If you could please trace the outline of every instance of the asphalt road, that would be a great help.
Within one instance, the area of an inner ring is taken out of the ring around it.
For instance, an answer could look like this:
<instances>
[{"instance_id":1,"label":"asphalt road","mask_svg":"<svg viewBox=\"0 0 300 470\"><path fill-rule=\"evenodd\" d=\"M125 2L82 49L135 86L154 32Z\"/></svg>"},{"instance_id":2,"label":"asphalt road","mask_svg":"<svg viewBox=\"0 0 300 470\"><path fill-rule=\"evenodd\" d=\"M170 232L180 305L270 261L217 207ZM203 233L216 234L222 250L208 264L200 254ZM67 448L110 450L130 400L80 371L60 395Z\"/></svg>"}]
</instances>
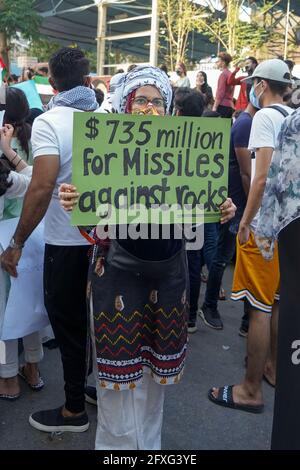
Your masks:
<instances>
[{"instance_id":1,"label":"asphalt road","mask_svg":"<svg viewBox=\"0 0 300 470\"><path fill-rule=\"evenodd\" d=\"M188 359L184 377L179 385L167 387L162 438L162 448L168 450L264 450L270 448L274 392L268 384L264 384L265 410L263 414L257 415L216 406L207 399L207 390L213 386L231 385L240 381L244 373L245 339L241 338L238 333L243 307L242 303L228 300L220 303L220 309L224 323L224 331L215 331L205 326L199 317L198 324L199 330L190 337ZM0 449L15 450L70 450L93 449L96 423L96 407L86 404L91 424L87 432L78 434L66 433L54 436L34 430L28 423L28 415L35 411L60 406L64 399L61 361L58 350L45 350L45 357L40 367L46 386L40 393L33 392L22 382L22 398L12 403L0 400ZM232 271L230 267L226 272L224 285L227 295L230 291Z\"/></svg>"}]
</instances>

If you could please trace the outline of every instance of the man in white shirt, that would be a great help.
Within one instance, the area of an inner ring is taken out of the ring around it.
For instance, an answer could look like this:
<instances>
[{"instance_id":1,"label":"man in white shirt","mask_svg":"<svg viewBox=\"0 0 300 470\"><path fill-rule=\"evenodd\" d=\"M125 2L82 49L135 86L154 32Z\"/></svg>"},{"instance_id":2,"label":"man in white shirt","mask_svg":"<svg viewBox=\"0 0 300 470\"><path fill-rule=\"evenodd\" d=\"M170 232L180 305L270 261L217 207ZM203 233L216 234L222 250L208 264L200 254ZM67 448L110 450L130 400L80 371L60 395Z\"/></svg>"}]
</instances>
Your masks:
<instances>
[{"instance_id":1,"label":"man in white shirt","mask_svg":"<svg viewBox=\"0 0 300 470\"><path fill-rule=\"evenodd\" d=\"M249 148L255 155L252 161L251 185L246 207L239 228L237 243L237 259L233 282L232 295L232 300L242 300L248 303L249 309L249 328L247 342L247 368L245 377L241 384L210 389L208 396L210 400L219 405L256 413L260 413L264 410L262 388L263 377L270 385L275 386L276 369L278 314L279 263L277 249L273 261L265 261L256 245L254 234L273 152L276 146L279 133L284 120L293 110L283 104L283 98L291 81L289 70L286 64L278 59L263 61L247 80L251 79L253 84L250 94L250 99L253 105L260 110L254 115L249 142Z\"/></svg>"},{"instance_id":2,"label":"man in white shirt","mask_svg":"<svg viewBox=\"0 0 300 470\"><path fill-rule=\"evenodd\" d=\"M64 372L66 403L57 409L38 412L30 416L29 423L39 430L48 432L61 431L83 432L88 429L89 423L84 404L86 369L87 330L86 289L88 266L88 244L77 228L71 226L69 214L63 210L59 203L58 188L61 182L72 182L72 172L73 115L75 111L95 111L98 107L94 91L89 87L89 63L80 49L63 48L52 56L49 62L51 76L50 83L59 93L53 98L51 109L35 120L32 132L32 143L34 162L32 180L25 198L21 218L13 238L13 248L9 248L2 257L2 266L13 276L17 275L16 266L21 255L24 244L31 233L45 215L45 242L44 286L45 304L49 317L61 354Z\"/></svg>"}]
</instances>

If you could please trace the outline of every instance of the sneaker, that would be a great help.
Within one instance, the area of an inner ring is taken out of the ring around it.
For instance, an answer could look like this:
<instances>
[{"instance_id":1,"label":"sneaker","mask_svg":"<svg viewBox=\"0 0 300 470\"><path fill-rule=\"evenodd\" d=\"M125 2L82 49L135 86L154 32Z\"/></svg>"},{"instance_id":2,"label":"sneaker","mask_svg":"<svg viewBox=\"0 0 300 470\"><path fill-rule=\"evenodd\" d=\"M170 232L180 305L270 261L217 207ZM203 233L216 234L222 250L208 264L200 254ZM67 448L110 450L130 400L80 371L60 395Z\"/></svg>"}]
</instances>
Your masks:
<instances>
[{"instance_id":1,"label":"sneaker","mask_svg":"<svg viewBox=\"0 0 300 470\"><path fill-rule=\"evenodd\" d=\"M89 423L87 414L85 412L77 416L69 417L63 417L61 412L63 408L62 406L56 409L40 411L33 414L29 417L29 423L36 429L46 432L82 432L86 431L89 427Z\"/></svg>"},{"instance_id":2,"label":"sneaker","mask_svg":"<svg viewBox=\"0 0 300 470\"><path fill-rule=\"evenodd\" d=\"M190 322L192 323L188 323L188 333L191 334L195 333L198 329L195 322Z\"/></svg>"},{"instance_id":3,"label":"sneaker","mask_svg":"<svg viewBox=\"0 0 300 470\"><path fill-rule=\"evenodd\" d=\"M96 387L92 386L86 386L85 391L85 401L89 403L90 404L97 406L97 394Z\"/></svg>"},{"instance_id":4,"label":"sneaker","mask_svg":"<svg viewBox=\"0 0 300 470\"><path fill-rule=\"evenodd\" d=\"M248 327L249 326L245 325L242 324L239 330L239 336L246 338L247 338L248 334Z\"/></svg>"},{"instance_id":5,"label":"sneaker","mask_svg":"<svg viewBox=\"0 0 300 470\"><path fill-rule=\"evenodd\" d=\"M202 307L199 311L199 315L207 326L211 327L211 328L220 330L223 329L223 324L219 313L218 310L214 310L208 307L204 306L202 306Z\"/></svg>"}]
</instances>

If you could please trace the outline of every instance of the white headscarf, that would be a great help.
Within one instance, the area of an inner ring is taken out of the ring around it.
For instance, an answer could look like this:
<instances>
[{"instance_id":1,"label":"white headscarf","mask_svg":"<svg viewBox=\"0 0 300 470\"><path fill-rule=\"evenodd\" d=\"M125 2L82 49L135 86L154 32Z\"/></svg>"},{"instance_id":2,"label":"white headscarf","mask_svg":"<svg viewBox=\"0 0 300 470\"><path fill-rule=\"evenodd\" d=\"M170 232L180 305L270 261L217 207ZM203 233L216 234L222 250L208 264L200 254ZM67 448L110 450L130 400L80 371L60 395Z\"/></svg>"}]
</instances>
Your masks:
<instances>
[{"instance_id":1,"label":"white headscarf","mask_svg":"<svg viewBox=\"0 0 300 470\"><path fill-rule=\"evenodd\" d=\"M130 93L143 86L150 85L155 86L160 92L165 103L167 113L168 113L172 99L172 88L168 76L159 68L151 66L136 66L135 68L126 74L124 74L115 91L112 101L113 108L119 113L124 113L126 108L127 98Z\"/></svg>"}]
</instances>

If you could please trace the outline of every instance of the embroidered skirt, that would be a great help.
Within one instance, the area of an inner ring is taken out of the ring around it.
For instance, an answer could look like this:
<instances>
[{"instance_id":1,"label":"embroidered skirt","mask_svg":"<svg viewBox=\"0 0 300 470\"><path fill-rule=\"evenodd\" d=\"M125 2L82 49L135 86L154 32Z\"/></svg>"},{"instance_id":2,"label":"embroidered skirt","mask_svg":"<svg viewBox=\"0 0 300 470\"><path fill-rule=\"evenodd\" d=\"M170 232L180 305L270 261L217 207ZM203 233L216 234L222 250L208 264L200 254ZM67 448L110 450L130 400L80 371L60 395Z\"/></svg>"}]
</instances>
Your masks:
<instances>
[{"instance_id":1,"label":"embroidered skirt","mask_svg":"<svg viewBox=\"0 0 300 470\"><path fill-rule=\"evenodd\" d=\"M135 257L123 249L116 241L112 241L107 253L101 246L95 246L90 267L88 287L88 300L92 294L92 300L88 302L93 310L94 327L98 370L100 386L113 390L134 389L142 379L144 373L150 373L154 380L162 385L177 383L181 377L185 363L187 339L188 297L188 276L185 247L171 258L161 261L145 261Z\"/></svg>"}]
</instances>

